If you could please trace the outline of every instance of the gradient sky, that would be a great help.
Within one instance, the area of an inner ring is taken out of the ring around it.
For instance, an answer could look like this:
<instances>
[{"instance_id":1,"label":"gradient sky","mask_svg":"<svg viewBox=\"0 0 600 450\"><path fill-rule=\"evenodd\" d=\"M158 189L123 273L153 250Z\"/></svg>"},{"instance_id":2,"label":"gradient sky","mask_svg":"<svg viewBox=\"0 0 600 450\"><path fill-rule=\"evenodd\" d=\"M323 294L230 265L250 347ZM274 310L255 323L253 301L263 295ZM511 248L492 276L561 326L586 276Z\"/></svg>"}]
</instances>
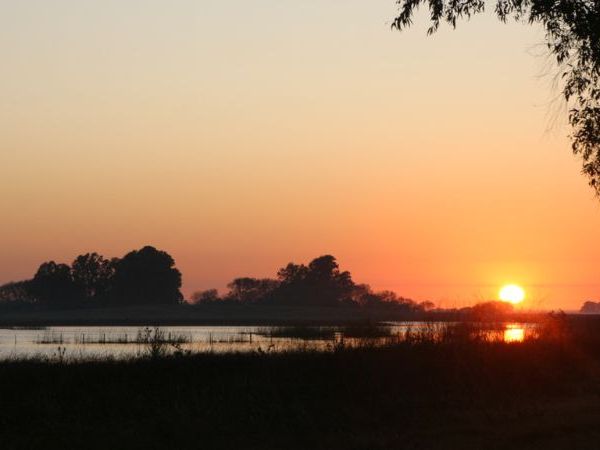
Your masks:
<instances>
[{"instance_id":1,"label":"gradient sky","mask_svg":"<svg viewBox=\"0 0 600 450\"><path fill-rule=\"evenodd\" d=\"M329 252L360 281L449 308L495 297L500 284L514 281L527 289L529 307L577 309L584 300L600 298L600 238L600 204L580 174L580 163L570 152L566 111L543 50L541 29L517 24L502 25L489 14L427 38L424 13L414 29L401 33L389 30L396 9L393 0L235 0L225 1L171 0L0 0L0 282L30 277L43 260L71 261L78 254L94 251L113 257L149 243L172 254L184 276L184 292L223 286L236 275L269 276L288 261L303 262Z\"/></svg>"}]
</instances>

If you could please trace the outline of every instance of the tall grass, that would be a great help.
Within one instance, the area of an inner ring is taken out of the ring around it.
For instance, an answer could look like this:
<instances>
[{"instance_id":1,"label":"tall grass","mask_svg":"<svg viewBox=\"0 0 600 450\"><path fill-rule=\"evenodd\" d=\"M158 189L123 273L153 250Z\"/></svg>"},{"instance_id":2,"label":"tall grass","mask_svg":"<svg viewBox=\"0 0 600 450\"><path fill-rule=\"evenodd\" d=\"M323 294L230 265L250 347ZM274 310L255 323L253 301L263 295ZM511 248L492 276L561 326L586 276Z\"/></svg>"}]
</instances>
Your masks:
<instances>
[{"instance_id":1,"label":"tall grass","mask_svg":"<svg viewBox=\"0 0 600 450\"><path fill-rule=\"evenodd\" d=\"M336 336L336 329L333 327L329 327L307 326L297 325L294 326L262 328L258 330L257 334L272 338L283 338L307 340L333 340Z\"/></svg>"},{"instance_id":2,"label":"tall grass","mask_svg":"<svg viewBox=\"0 0 600 450\"><path fill-rule=\"evenodd\" d=\"M595 426L600 418L599 364L600 321L572 320L559 314L551 317L521 343L511 344L487 338L482 324L453 324L407 329L402 338L388 337L385 345L369 345L374 339L364 338L365 345L343 345L328 353L309 347L278 353L261 352L218 354L188 354L173 352L167 336L153 328L141 336L147 344L147 357L128 360L60 361L37 360L0 362L0 438L3 448L129 448L294 449L444 449L597 448L598 438Z\"/></svg>"},{"instance_id":3,"label":"tall grass","mask_svg":"<svg viewBox=\"0 0 600 450\"><path fill-rule=\"evenodd\" d=\"M367 324L350 325L342 328L341 332L345 338L359 338L363 339L384 338L393 336L391 326L374 323L365 323Z\"/></svg>"}]
</instances>

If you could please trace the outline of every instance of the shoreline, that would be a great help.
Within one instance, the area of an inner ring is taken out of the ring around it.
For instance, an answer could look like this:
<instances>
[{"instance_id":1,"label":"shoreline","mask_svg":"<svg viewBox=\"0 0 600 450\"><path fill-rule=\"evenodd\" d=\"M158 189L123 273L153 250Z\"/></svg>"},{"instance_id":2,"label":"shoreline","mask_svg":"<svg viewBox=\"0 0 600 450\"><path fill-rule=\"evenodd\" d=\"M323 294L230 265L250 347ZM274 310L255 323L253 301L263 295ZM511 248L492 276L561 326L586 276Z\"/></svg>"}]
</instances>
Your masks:
<instances>
[{"instance_id":1,"label":"shoreline","mask_svg":"<svg viewBox=\"0 0 600 450\"><path fill-rule=\"evenodd\" d=\"M120 360L98 360L71 362L61 359L0 362L0 394L4 407L0 413L3 446L7 448L162 448L195 449L200 447L221 450L235 448L268 450L289 449L456 449L533 449L597 448L599 433L594 426L600 417L597 361L600 355L592 346L580 356L586 342L531 341L516 345L451 339L441 343L418 341L379 348L346 348L333 352L296 351L287 353L203 354ZM24 427L35 432L22 433Z\"/></svg>"},{"instance_id":2,"label":"shoreline","mask_svg":"<svg viewBox=\"0 0 600 450\"><path fill-rule=\"evenodd\" d=\"M456 321L537 322L543 319L548 313L535 312L519 313L483 320L476 320L454 312L409 313L387 309L367 309L352 307L305 307L250 305L176 305L172 306L150 306L93 308L58 310L36 308L0 309L0 327L53 326L244 326L335 326L365 323L377 323L399 321L418 321L447 322Z\"/></svg>"}]
</instances>

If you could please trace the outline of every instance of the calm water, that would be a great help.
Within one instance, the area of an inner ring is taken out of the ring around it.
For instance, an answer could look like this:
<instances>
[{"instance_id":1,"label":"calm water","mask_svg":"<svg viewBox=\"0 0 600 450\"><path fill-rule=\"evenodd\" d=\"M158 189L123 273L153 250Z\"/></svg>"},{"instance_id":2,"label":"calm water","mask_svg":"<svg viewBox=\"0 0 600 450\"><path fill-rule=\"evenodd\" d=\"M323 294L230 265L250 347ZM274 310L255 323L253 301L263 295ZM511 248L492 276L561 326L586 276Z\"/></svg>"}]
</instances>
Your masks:
<instances>
[{"instance_id":1,"label":"calm water","mask_svg":"<svg viewBox=\"0 0 600 450\"><path fill-rule=\"evenodd\" d=\"M403 339L407 332L435 332L447 324L441 323L403 322L389 322L390 336L383 338L356 338L345 336L342 328L336 327L320 327L310 328L315 334L309 338L280 336L295 329L289 327L225 326L194 326L160 327L164 339L177 345L166 344L170 351L178 349L196 352L235 352L267 351L273 352L304 348L323 350L330 350L343 339L345 344L353 344L366 341L375 343ZM57 358L61 355L66 358L79 359L108 356L119 358L143 355L149 347L144 342L144 328L136 327L106 326L101 327L89 326L82 327L68 326L69 327L21 328L8 328L0 329L0 359L40 356ZM485 332L487 339L509 342L523 341L533 328L533 324L505 324Z\"/></svg>"}]
</instances>

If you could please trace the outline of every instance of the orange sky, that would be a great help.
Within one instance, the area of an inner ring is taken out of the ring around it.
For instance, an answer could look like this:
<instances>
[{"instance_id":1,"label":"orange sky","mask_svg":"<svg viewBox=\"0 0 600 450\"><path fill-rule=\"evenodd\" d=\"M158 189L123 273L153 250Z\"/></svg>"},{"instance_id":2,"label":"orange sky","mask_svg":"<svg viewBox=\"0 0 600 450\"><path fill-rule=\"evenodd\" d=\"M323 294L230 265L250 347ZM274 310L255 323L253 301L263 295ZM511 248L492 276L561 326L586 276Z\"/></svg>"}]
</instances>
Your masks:
<instances>
[{"instance_id":1,"label":"orange sky","mask_svg":"<svg viewBox=\"0 0 600 450\"><path fill-rule=\"evenodd\" d=\"M29 277L43 260L71 261L77 254L95 250L112 257L149 243L172 253L183 273L185 294L200 288L223 287L234 275L269 276L288 261L304 262L323 253L333 253L356 280L421 300L430 299L442 306L459 306L495 296L501 283L521 283L528 292L527 306L539 308L578 308L584 300L600 298L598 278L600 205L580 173L580 162L570 154L565 106L558 100L541 46L544 34L536 27L501 23L483 16L428 38L425 23L401 34L388 29L395 10L394 1L192 1L40 0L0 3L0 187L0 282Z\"/></svg>"}]
</instances>

